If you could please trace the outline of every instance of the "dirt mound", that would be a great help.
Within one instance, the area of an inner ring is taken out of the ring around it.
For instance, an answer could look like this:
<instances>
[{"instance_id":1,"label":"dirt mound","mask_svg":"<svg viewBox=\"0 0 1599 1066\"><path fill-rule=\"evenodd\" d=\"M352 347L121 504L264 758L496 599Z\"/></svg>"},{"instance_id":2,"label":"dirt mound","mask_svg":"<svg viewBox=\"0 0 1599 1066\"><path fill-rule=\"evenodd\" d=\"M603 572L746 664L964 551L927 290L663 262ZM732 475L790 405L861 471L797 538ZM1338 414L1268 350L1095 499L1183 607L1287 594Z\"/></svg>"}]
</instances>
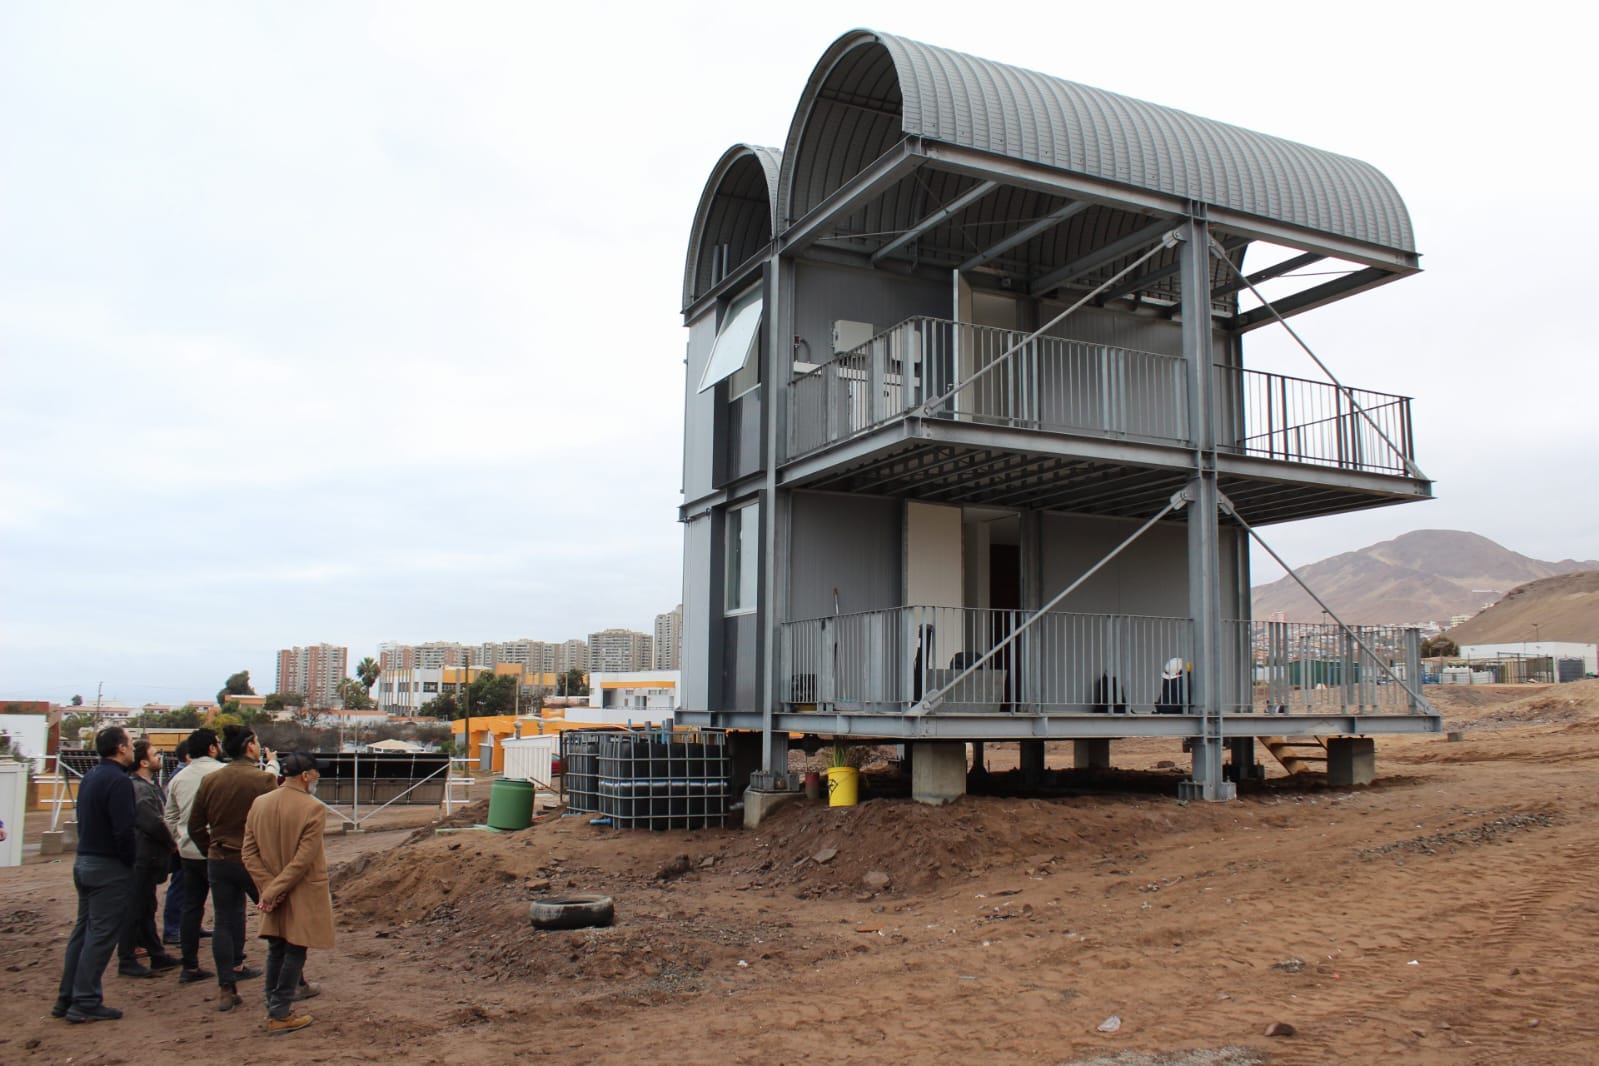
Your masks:
<instances>
[{"instance_id":1,"label":"dirt mound","mask_svg":"<svg viewBox=\"0 0 1599 1066\"><path fill-rule=\"evenodd\" d=\"M1092 861L1120 848L1136 846L1139 836L1173 830L1170 802L1089 798L1069 801L967 797L940 808L903 800L875 800L850 808L793 805L783 808L755 832L737 837L721 854L718 864L748 880L749 888L791 887L800 898L840 895L905 895L927 891L944 882L980 876L999 869L1013 869L1023 877L1050 872L1053 865L1067 860Z\"/></svg>"},{"instance_id":2,"label":"dirt mound","mask_svg":"<svg viewBox=\"0 0 1599 1066\"><path fill-rule=\"evenodd\" d=\"M1437 709L1445 715L1447 728L1500 728L1509 726L1560 725L1599 719L1599 680L1585 680L1562 685L1544 686L1441 686L1428 689L1427 695ZM1436 700L1433 693L1444 690Z\"/></svg>"}]
</instances>

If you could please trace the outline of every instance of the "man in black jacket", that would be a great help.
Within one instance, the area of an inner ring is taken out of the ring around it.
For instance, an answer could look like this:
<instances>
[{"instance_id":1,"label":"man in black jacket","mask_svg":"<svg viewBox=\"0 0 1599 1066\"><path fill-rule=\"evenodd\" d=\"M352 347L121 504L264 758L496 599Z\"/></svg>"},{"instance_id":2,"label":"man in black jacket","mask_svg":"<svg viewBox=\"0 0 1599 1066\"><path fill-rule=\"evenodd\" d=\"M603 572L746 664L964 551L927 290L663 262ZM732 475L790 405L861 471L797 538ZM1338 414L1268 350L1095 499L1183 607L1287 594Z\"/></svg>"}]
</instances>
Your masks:
<instances>
[{"instance_id":1,"label":"man in black jacket","mask_svg":"<svg viewBox=\"0 0 1599 1066\"><path fill-rule=\"evenodd\" d=\"M133 763L132 746L125 730L112 726L97 733L95 747L102 760L81 781L76 807L79 838L72 877L78 896L77 920L66 949L63 976L52 1014L75 1023L121 1019L122 1011L104 1005L101 981L121 929L136 852L135 830L136 806L132 782L126 769Z\"/></svg>"},{"instance_id":2,"label":"man in black jacket","mask_svg":"<svg viewBox=\"0 0 1599 1066\"><path fill-rule=\"evenodd\" d=\"M176 852L176 844L163 816L165 799L155 779L161 765L162 755L148 740L139 740L133 744L134 766L131 774L136 800L136 833L137 847L128 905L118 949L120 976L148 978L179 965L179 961L165 952L155 924L156 888L166 877L171 858ZM149 966L141 964L134 953L142 946L149 956Z\"/></svg>"}]
</instances>

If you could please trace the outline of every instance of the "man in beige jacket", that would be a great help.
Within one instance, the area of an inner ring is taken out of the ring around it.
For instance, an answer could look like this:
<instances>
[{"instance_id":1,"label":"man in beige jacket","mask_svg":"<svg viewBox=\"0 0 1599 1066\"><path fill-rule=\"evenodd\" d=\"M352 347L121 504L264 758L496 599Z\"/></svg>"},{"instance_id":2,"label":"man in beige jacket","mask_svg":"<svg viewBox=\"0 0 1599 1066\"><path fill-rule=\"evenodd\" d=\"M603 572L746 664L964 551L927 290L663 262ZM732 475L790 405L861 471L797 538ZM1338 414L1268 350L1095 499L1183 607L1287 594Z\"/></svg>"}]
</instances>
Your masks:
<instances>
[{"instance_id":1,"label":"man in beige jacket","mask_svg":"<svg viewBox=\"0 0 1599 1066\"><path fill-rule=\"evenodd\" d=\"M259 890L260 935L269 942L265 978L269 1036L292 1032L313 1023L311 1014L296 1014L293 1008L308 947L334 947L334 922L323 839L327 809L313 796L319 775L318 762L310 753L292 752L280 758L281 786L253 801L245 825L241 859Z\"/></svg>"}]
</instances>

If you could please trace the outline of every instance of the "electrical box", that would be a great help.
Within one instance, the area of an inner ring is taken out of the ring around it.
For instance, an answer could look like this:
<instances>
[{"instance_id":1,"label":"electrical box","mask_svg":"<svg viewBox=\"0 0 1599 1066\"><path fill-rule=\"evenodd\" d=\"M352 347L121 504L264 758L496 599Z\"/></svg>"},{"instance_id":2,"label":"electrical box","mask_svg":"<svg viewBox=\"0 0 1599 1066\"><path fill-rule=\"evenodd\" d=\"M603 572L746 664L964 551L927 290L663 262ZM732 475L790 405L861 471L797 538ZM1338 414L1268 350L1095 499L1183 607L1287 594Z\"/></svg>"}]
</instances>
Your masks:
<instances>
[{"instance_id":1,"label":"electrical box","mask_svg":"<svg viewBox=\"0 0 1599 1066\"><path fill-rule=\"evenodd\" d=\"M875 334L875 328L871 323L843 320L836 320L833 324L833 353L839 354L851 351L869 341Z\"/></svg>"}]
</instances>

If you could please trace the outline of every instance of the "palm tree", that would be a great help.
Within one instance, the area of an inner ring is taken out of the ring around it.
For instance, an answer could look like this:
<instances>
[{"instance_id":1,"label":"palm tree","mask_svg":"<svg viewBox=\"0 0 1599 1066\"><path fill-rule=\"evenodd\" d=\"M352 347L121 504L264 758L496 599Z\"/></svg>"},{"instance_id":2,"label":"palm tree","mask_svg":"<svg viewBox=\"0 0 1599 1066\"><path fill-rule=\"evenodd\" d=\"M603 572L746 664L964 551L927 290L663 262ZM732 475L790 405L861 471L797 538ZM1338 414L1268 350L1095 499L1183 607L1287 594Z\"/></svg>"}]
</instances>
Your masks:
<instances>
[{"instance_id":1,"label":"palm tree","mask_svg":"<svg viewBox=\"0 0 1599 1066\"><path fill-rule=\"evenodd\" d=\"M355 672L365 687L369 696L371 689L380 675L381 669L377 662L369 656L364 658L357 664Z\"/></svg>"}]
</instances>

